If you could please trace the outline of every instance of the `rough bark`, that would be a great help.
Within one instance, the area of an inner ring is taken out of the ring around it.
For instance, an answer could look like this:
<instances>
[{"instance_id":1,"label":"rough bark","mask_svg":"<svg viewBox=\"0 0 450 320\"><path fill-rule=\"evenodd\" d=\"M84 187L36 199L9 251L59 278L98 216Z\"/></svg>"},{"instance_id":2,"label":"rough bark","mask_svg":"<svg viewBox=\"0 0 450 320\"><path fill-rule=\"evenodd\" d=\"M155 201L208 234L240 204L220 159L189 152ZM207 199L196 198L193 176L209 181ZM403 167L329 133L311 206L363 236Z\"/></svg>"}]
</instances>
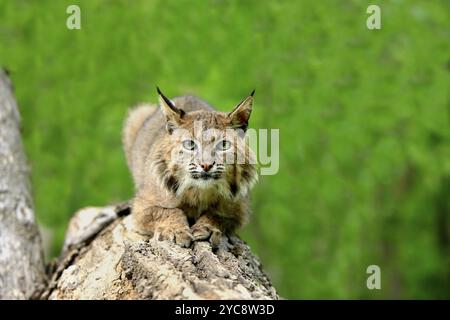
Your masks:
<instances>
[{"instance_id":1,"label":"rough bark","mask_svg":"<svg viewBox=\"0 0 450 320\"><path fill-rule=\"evenodd\" d=\"M220 247L214 252L207 241L197 242L190 248L182 248L175 244L143 237L135 233L128 227L129 219L129 208L125 205L116 207L90 208L79 211L70 222L61 260L57 264L48 288L42 295L41 299L278 299L278 295L261 268L261 264L245 243L237 237L223 237Z\"/></svg>"},{"instance_id":2,"label":"rough bark","mask_svg":"<svg viewBox=\"0 0 450 320\"><path fill-rule=\"evenodd\" d=\"M33 206L28 176L29 170L22 146L20 132L20 118L16 102L13 96L12 85L5 71L0 68L0 299L29 299L35 291L44 285L45 279L43 252L40 236L35 222Z\"/></svg>"}]
</instances>

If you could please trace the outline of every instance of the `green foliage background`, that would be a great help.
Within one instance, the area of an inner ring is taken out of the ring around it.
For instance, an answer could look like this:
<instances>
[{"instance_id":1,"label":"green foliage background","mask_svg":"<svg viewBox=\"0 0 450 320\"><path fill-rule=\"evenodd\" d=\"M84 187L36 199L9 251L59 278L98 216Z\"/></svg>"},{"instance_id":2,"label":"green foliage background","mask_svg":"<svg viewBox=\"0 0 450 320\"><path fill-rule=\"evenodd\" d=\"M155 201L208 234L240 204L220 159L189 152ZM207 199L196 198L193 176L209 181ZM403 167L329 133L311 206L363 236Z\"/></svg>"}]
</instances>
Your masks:
<instances>
[{"instance_id":1,"label":"green foliage background","mask_svg":"<svg viewBox=\"0 0 450 320\"><path fill-rule=\"evenodd\" d=\"M450 298L449 153L449 1L377 1L382 10L382 30L369 31L366 27L368 1L229 1L225 0L193 1L176 0L126 1L49 1L0 0L0 63L11 71L23 120L23 138L30 163L37 216L42 225L55 230L53 254L58 254L68 220L77 209L90 205L104 205L131 198L133 190L121 147L121 127L128 107L140 101L156 102L155 83L171 96L194 92L222 110L229 110L255 87L256 97L251 125L256 128L280 128L280 170L276 176L263 176L254 193L254 217L242 234L258 254L282 296L290 298ZM380 265L382 274L382 289L371 291L366 288L366 267L373 264ZM70 3L81 6L82 30L66 29L66 8Z\"/></svg>"}]
</instances>

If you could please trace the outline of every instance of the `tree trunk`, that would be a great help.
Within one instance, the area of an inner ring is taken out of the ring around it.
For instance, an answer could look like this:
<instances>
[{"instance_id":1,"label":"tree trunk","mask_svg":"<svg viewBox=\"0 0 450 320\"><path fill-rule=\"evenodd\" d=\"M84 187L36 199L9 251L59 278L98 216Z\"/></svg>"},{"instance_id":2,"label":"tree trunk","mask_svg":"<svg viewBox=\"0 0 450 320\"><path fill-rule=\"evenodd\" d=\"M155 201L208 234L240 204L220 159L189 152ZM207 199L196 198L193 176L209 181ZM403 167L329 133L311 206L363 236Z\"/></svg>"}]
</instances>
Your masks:
<instances>
[{"instance_id":1,"label":"tree trunk","mask_svg":"<svg viewBox=\"0 0 450 320\"><path fill-rule=\"evenodd\" d=\"M5 71L0 68L0 299L29 299L35 291L43 286L45 281L45 275L42 243L35 221L33 206L28 176L29 170L22 146L20 132L20 118L16 102L12 93L12 85Z\"/></svg>"},{"instance_id":2,"label":"tree trunk","mask_svg":"<svg viewBox=\"0 0 450 320\"><path fill-rule=\"evenodd\" d=\"M42 299L278 299L278 295L261 269L261 264L243 241L236 237L223 237L220 247L214 252L207 241L197 242L190 248L182 248L175 244L143 237L129 229L129 207L125 205L101 208L89 208L79 211L71 220L64 245L62 258L57 264L48 288L42 295Z\"/></svg>"}]
</instances>

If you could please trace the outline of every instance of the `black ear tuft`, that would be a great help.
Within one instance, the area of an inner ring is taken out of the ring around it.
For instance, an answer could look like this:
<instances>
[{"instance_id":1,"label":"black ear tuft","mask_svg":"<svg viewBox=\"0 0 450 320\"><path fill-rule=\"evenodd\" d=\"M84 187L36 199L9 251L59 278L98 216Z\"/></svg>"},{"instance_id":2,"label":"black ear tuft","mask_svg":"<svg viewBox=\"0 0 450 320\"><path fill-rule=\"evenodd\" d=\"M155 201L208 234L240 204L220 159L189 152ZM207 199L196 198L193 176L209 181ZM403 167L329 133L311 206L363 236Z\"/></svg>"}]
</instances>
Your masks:
<instances>
[{"instance_id":1,"label":"black ear tuft","mask_svg":"<svg viewBox=\"0 0 450 320\"><path fill-rule=\"evenodd\" d=\"M228 114L229 122L229 127L235 129L240 129L245 132L248 126L248 122L252 111L253 99L253 95L255 91L254 89L251 94L246 98L239 103L233 110L233 111Z\"/></svg>"},{"instance_id":2,"label":"black ear tuft","mask_svg":"<svg viewBox=\"0 0 450 320\"><path fill-rule=\"evenodd\" d=\"M177 114L181 119L185 114L185 111L176 107L172 102L172 101L165 96L161 91L158 86L156 86L157 92L160 98L160 101L165 111L166 116L167 116L171 113Z\"/></svg>"}]
</instances>

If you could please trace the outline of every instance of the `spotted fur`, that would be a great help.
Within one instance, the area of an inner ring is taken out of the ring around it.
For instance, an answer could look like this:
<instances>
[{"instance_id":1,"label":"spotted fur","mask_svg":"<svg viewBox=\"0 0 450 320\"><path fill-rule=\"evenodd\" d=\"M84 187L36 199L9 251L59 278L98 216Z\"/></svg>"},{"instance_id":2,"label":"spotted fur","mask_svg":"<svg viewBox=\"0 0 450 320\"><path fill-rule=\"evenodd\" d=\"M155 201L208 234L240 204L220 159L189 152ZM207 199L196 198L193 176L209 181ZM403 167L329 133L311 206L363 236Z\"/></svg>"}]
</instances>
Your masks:
<instances>
[{"instance_id":1,"label":"spotted fur","mask_svg":"<svg viewBox=\"0 0 450 320\"><path fill-rule=\"evenodd\" d=\"M205 102L193 96L183 96L169 100L159 90L160 102L158 109L149 105L147 111L141 107L131 112L125 124L123 141L128 164L135 184L136 194L133 203L133 213L137 221L154 221L145 227L136 222L136 229L149 228L154 229L158 226L162 233L174 232L173 224L168 227L164 217L176 213L185 217L167 220L180 222L179 229L185 231L185 238L179 241L172 238L184 246L193 239L198 240L206 239L217 233L232 233L245 223L250 213L249 192L258 179L254 162L254 155L248 147L241 131L247 128L253 100L253 94L246 98L229 113L218 112ZM163 208L167 214L155 214L155 208ZM242 163L226 160L239 158L246 160ZM144 233L154 234L155 229ZM191 151L192 141L195 145ZM148 217L143 219L142 214Z\"/></svg>"}]
</instances>

